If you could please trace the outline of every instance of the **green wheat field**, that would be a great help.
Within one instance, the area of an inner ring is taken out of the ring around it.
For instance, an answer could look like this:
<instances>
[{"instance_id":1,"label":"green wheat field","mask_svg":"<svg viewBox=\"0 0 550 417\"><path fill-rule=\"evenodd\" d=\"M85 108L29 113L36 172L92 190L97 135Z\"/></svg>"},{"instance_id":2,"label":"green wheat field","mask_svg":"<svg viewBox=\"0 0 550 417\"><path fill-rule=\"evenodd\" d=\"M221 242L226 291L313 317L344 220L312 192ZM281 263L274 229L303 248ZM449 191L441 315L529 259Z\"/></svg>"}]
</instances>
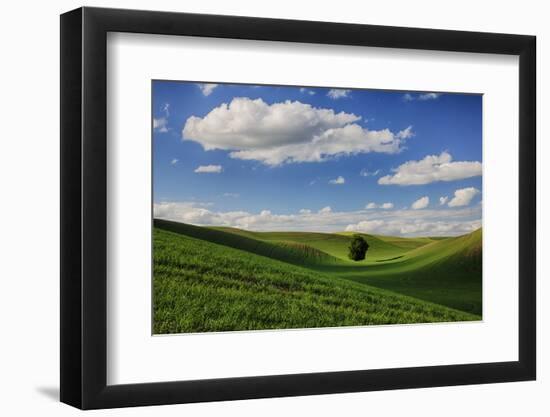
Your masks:
<instances>
[{"instance_id":1,"label":"green wheat field","mask_svg":"<svg viewBox=\"0 0 550 417\"><path fill-rule=\"evenodd\" d=\"M432 237L408 238L362 234L370 246L365 260L356 262L347 259L352 233L257 232L225 227L200 227L155 218L153 234L153 314L153 334L305 328L471 321L482 320L482 229L457 237Z\"/></svg>"}]
</instances>

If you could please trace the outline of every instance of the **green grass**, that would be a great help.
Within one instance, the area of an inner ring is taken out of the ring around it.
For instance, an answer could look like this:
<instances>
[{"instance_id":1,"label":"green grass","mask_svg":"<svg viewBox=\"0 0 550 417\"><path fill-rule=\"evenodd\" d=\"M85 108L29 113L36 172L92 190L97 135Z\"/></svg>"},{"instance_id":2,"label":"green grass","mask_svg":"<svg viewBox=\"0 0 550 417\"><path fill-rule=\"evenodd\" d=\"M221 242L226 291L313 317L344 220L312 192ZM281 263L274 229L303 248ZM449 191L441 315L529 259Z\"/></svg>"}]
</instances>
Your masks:
<instances>
[{"instance_id":1,"label":"green grass","mask_svg":"<svg viewBox=\"0 0 550 417\"><path fill-rule=\"evenodd\" d=\"M255 238L253 233L248 232L237 229L231 229L231 232L226 231L225 228L212 228L200 227L187 224L156 219L155 218L154 223L156 227L219 244L246 251L271 258L298 265L329 265L341 263L340 260L330 254L318 250L313 246L304 245L299 241L259 239Z\"/></svg>"},{"instance_id":2,"label":"green grass","mask_svg":"<svg viewBox=\"0 0 550 417\"><path fill-rule=\"evenodd\" d=\"M348 291L380 291L387 296L402 297L432 306L436 304L480 318L482 311L482 233L481 229L465 236L436 238L432 237L408 238L363 234L370 246L366 261L352 262L346 256L352 233L264 232L254 232L224 227L201 227L155 219L155 228L173 232L183 238L194 238L194 246L200 242L229 251L219 259L225 259L222 263L212 257L211 274L219 274L217 283L227 280L230 267L242 269L242 273L264 282L264 266L276 262L281 269L290 268L293 272L289 275L284 272L269 274L269 281L279 274L299 279L296 271L300 271L299 277L306 276L320 280L330 286L354 285ZM264 323L257 328L320 327L338 325L340 319L319 318L319 324L311 325L312 317L304 321L310 324L293 324L292 320L272 326ZM209 263L195 258L193 262L182 264L173 270L173 274L185 274L205 268ZM388 311L383 311L381 321L371 322L365 318L349 321L342 319L340 325L357 324L391 323ZM231 306L223 307L222 296L217 292L219 299L208 301L203 300L203 308L208 310L207 316L213 316L212 305L233 311ZM157 289L157 260L169 246L158 246L155 239L155 293ZM191 310L186 314L177 309L176 317L184 315L187 319L198 314L198 320L205 315ZM408 318L411 322L426 322L432 319L424 318ZM243 266L241 260L253 256L255 261ZM250 299L257 300L253 294L241 287ZM201 330L161 330L161 332L184 331L205 331ZM251 323L237 329L253 329ZM171 309L165 308L163 314L168 314ZM253 311L260 307L248 306ZM191 245L186 245L186 251L190 251ZM184 287L180 282L171 284ZM253 319L247 316L246 322ZM217 323L213 328L220 329ZM239 303L246 303L243 298ZM235 329L230 326L225 330ZM171 291L179 292L173 287Z\"/></svg>"},{"instance_id":3,"label":"green grass","mask_svg":"<svg viewBox=\"0 0 550 417\"><path fill-rule=\"evenodd\" d=\"M272 248L248 241L235 241L227 235L249 238L225 232L211 233L212 229L188 227L176 228L172 223L155 221L154 236L154 334L193 332L302 328L384 324L441 322L479 320L479 316L370 286L311 268L323 265L319 262L302 262L309 267L299 266L271 258ZM323 267L334 267L332 257ZM226 244L240 244L239 250ZM202 235L198 229L207 230ZM265 251L265 255L253 252ZM300 249L297 253L305 253Z\"/></svg>"},{"instance_id":4,"label":"green grass","mask_svg":"<svg viewBox=\"0 0 550 417\"><path fill-rule=\"evenodd\" d=\"M439 238L437 237L426 237L412 238L408 238L389 236L383 236L375 235L375 237L399 247L408 250L416 249L417 248L433 242L433 241L438 240L447 239L444 237Z\"/></svg>"},{"instance_id":5,"label":"green grass","mask_svg":"<svg viewBox=\"0 0 550 417\"><path fill-rule=\"evenodd\" d=\"M424 300L444 305L481 316L482 307L482 229L463 236L438 240L434 240L430 243L409 251L397 259L393 259L357 269L344 266L325 266L323 270L340 277L382 288Z\"/></svg>"},{"instance_id":6,"label":"green grass","mask_svg":"<svg viewBox=\"0 0 550 417\"><path fill-rule=\"evenodd\" d=\"M354 233L333 233L297 232L251 232L235 228L223 227L207 228L207 229L221 231L265 242L275 243L290 242L309 246L344 261L349 262L348 255L348 249L351 238ZM353 262L352 265L357 266L367 264L371 262L401 255L407 252L408 248L405 246L400 246L383 240L377 236L359 233L366 238L370 246L368 251L366 260L359 262ZM413 246L415 247L432 242L428 239L427 241Z\"/></svg>"}]
</instances>

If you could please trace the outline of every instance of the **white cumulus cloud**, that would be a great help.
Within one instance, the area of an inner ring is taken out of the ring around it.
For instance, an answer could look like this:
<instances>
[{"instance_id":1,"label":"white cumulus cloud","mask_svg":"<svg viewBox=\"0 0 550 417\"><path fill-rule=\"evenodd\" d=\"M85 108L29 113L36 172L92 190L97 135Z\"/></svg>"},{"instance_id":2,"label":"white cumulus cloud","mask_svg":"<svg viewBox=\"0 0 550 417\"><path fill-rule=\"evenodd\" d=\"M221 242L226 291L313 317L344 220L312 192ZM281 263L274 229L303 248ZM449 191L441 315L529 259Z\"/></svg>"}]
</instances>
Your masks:
<instances>
[{"instance_id":1,"label":"white cumulus cloud","mask_svg":"<svg viewBox=\"0 0 550 417\"><path fill-rule=\"evenodd\" d=\"M444 205L446 204L448 200L448 196L443 196L439 198L439 201L440 205Z\"/></svg>"},{"instance_id":2,"label":"white cumulus cloud","mask_svg":"<svg viewBox=\"0 0 550 417\"><path fill-rule=\"evenodd\" d=\"M170 164L173 165L175 165L180 161L176 158L175 158L171 160Z\"/></svg>"},{"instance_id":3,"label":"white cumulus cloud","mask_svg":"<svg viewBox=\"0 0 550 417\"><path fill-rule=\"evenodd\" d=\"M348 225L345 230L348 231L387 235L414 236L452 236L464 234L472 232L481 227L481 220L453 221L438 220L436 221L391 219L387 221L383 220L367 220Z\"/></svg>"},{"instance_id":4,"label":"white cumulus cloud","mask_svg":"<svg viewBox=\"0 0 550 417\"><path fill-rule=\"evenodd\" d=\"M341 112L337 113L333 109L316 108L308 104L290 100L269 105L261 99L233 98L229 104L225 103L215 108L202 118L194 116L188 118L182 132L183 140L190 140L200 143L205 150L230 150L229 156L236 159L258 161L269 166L277 166L285 163L320 162L339 156L373 152L395 153L400 151L404 141L414 135L411 127L395 133L387 129L375 131L364 128L355 123L362 118L350 113Z\"/></svg>"},{"instance_id":5,"label":"white cumulus cloud","mask_svg":"<svg viewBox=\"0 0 550 417\"><path fill-rule=\"evenodd\" d=\"M341 176L339 176L335 179L333 179L329 180L329 184L338 185L346 184L345 183L345 178Z\"/></svg>"},{"instance_id":6,"label":"white cumulus cloud","mask_svg":"<svg viewBox=\"0 0 550 417\"><path fill-rule=\"evenodd\" d=\"M423 93L425 94L420 94L418 97L419 100L423 101L430 100L434 100L440 97L442 95L439 93Z\"/></svg>"},{"instance_id":7,"label":"white cumulus cloud","mask_svg":"<svg viewBox=\"0 0 550 417\"><path fill-rule=\"evenodd\" d=\"M373 202L369 202L365 207L365 209L370 210L377 209L381 209L386 210L394 208L394 204L390 202L383 203L381 204L377 204Z\"/></svg>"},{"instance_id":8,"label":"white cumulus cloud","mask_svg":"<svg viewBox=\"0 0 550 417\"><path fill-rule=\"evenodd\" d=\"M315 91L307 89L303 87L299 89L300 93L305 94L314 95L316 94Z\"/></svg>"},{"instance_id":9,"label":"white cumulus cloud","mask_svg":"<svg viewBox=\"0 0 550 417\"><path fill-rule=\"evenodd\" d=\"M457 235L467 233L481 227L481 207L477 205L470 207L432 210L428 209L422 210L405 209L401 210L376 210L334 211L328 206L316 212L308 209L301 209L298 213L278 214L268 209L255 213L242 210L234 211L216 211L211 203L187 202L160 202L154 204L154 217L204 226L229 226L252 230L291 231L315 231L336 232L346 230L390 235L417 236Z\"/></svg>"},{"instance_id":10,"label":"white cumulus cloud","mask_svg":"<svg viewBox=\"0 0 550 417\"><path fill-rule=\"evenodd\" d=\"M406 102L417 100L423 101L432 100L438 99L441 95L441 93L425 93L419 94L415 96L409 93L407 93L403 95L402 100Z\"/></svg>"},{"instance_id":11,"label":"white cumulus cloud","mask_svg":"<svg viewBox=\"0 0 550 417\"><path fill-rule=\"evenodd\" d=\"M198 86L204 96L209 96L214 90L214 89L218 87L218 84L210 83L200 83L202 84L198 84Z\"/></svg>"},{"instance_id":12,"label":"white cumulus cloud","mask_svg":"<svg viewBox=\"0 0 550 417\"><path fill-rule=\"evenodd\" d=\"M351 90L347 89L330 89L327 94L327 96L331 98L336 100L337 99L349 97Z\"/></svg>"},{"instance_id":13,"label":"white cumulus cloud","mask_svg":"<svg viewBox=\"0 0 550 417\"><path fill-rule=\"evenodd\" d=\"M454 192L454 197L449 201L448 206L451 207L458 207L465 206L469 205L472 200L476 195L480 193L480 191L473 187L466 187L468 188L459 189Z\"/></svg>"},{"instance_id":14,"label":"white cumulus cloud","mask_svg":"<svg viewBox=\"0 0 550 417\"><path fill-rule=\"evenodd\" d=\"M411 206L412 209L417 210L426 208L429 204L429 198L428 196L424 196L415 201Z\"/></svg>"},{"instance_id":15,"label":"white cumulus cloud","mask_svg":"<svg viewBox=\"0 0 550 417\"><path fill-rule=\"evenodd\" d=\"M163 117L164 118L154 118L153 121L153 126L154 130L163 133L168 132L168 128L167 123L168 125L168 121L167 119Z\"/></svg>"},{"instance_id":16,"label":"white cumulus cloud","mask_svg":"<svg viewBox=\"0 0 550 417\"><path fill-rule=\"evenodd\" d=\"M202 165L197 167L194 171L196 173L220 173L224 170L223 169L221 165Z\"/></svg>"},{"instance_id":17,"label":"white cumulus cloud","mask_svg":"<svg viewBox=\"0 0 550 417\"><path fill-rule=\"evenodd\" d=\"M408 161L393 170L394 174L381 177L377 182L382 185L421 185L439 181L453 181L482 175L482 163L475 161L458 161L454 162L450 153L443 152L439 155L429 155L418 161Z\"/></svg>"}]
</instances>

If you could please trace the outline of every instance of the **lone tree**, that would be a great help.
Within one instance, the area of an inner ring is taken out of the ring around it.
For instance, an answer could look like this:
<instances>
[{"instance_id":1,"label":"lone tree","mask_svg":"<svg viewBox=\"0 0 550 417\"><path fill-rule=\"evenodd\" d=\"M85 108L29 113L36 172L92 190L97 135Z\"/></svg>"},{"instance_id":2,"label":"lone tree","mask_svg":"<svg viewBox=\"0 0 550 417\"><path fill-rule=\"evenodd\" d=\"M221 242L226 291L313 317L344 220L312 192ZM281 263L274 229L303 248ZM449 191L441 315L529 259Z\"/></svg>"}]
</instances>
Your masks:
<instances>
[{"instance_id":1,"label":"lone tree","mask_svg":"<svg viewBox=\"0 0 550 417\"><path fill-rule=\"evenodd\" d=\"M364 260L366 256L366 253L369 247L367 242L361 235L353 235L351 242L349 246L349 251L348 255L349 259L356 261Z\"/></svg>"}]
</instances>

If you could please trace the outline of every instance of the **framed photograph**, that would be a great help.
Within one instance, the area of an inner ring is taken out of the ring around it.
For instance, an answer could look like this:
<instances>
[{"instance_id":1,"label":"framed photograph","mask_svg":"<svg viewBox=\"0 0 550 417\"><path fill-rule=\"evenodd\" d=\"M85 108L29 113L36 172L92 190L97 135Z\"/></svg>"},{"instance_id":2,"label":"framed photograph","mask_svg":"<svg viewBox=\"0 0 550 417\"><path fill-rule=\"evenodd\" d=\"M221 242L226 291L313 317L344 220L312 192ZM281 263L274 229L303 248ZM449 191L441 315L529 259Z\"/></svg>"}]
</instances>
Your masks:
<instances>
[{"instance_id":1,"label":"framed photograph","mask_svg":"<svg viewBox=\"0 0 550 417\"><path fill-rule=\"evenodd\" d=\"M225 16L91 8L81 8L61 15L61 401L82 409L105 408L532 380L536 377L535 37L528 36Z\"/></svg>"}]
</instances>

